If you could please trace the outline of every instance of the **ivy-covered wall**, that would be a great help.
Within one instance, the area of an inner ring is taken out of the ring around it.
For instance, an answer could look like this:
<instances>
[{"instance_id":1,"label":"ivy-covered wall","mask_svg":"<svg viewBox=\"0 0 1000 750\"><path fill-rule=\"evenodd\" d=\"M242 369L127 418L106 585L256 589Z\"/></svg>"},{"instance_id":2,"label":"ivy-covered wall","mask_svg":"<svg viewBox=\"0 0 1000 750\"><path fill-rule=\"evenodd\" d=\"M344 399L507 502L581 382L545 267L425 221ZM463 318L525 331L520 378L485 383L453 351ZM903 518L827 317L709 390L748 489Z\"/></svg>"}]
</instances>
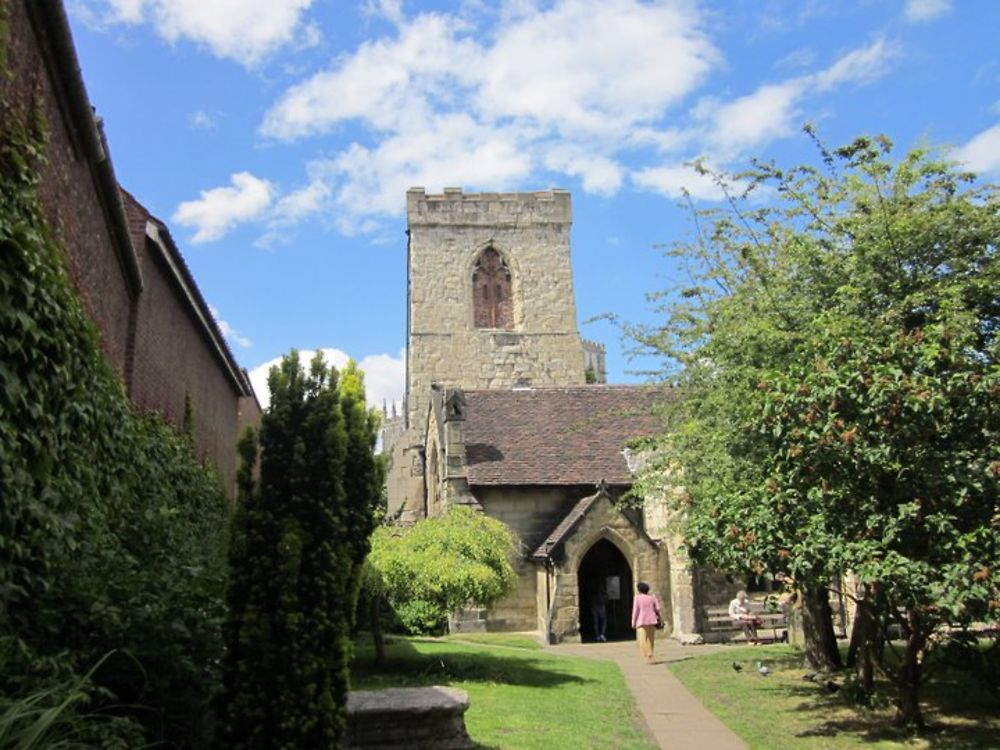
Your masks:
<instances>
[{"instance_id":1,"label":"ivy-covered wall","mask_svg":"<svg viewBox=\"0 0 1000 750\"><path fill-rule=\"evenodd\" d=\"M85 746L135 746L138 731L149 741L166 740L178 746L202 746L210 731L208 707L220 658L225 534L228 506L218 477L197 459L190 440L157 417L135 413L66 272L67 257L48 221L39 187L51 141L45 112L32 97L9 97L7 87L0 105L0 544L0 721L13 721L10 706L25 705L26 698L85 671L111 651L91 679L90 700L60 714L79 722ZM20 2L0 4L4 31L10 31L10 9L21 12ZM11 61L8 32L0 42L4 61Z\"/></svg>"},{"instance_id":2,"label":"ivy-covered wall","mask_svg":"<svg viewBox=\"0 0 1000 750\"><path fill-rule=\"evenodd\" d=\"M214 461L231 496L234 492L236 442L241 428L259 423L259 410L248 381L232 355L167 228L120 188L101 130L86 92L65 13L61 1L0 0L6 23L6 74L0 77L0 96L11 110L35 110L48 122L47 159L37 169L37 192L50 233L63 252L67 272L89 318L96 323L100 351L124 383L132 404L155 412L179 428L188 402L193 407L193 437L198 454Z\"/></svg>"},{"instance_id":3,"label":"ivy-covered wall","mask_svg":"<svg viewBox=\"0 0 1000 750\"><path fill-rule=\"evenodd\" d=\"M65 261L89 315L102 331L99 341L105 357L120 374L125 372L131 304L138 293L137 278L131 274L125 257L131 252L127 236L118 236L110 219L109 198L100 191L99 167L110 170L110 162L104 156L94 127L86 128L78 120L83 114L92 119L84 89L73 86L80 73L53 64L58 49L75 59L75 54L44 20L57 13L58 3L33 3L22 0L0 0L6 26L4 75L0 76L0 95L7 106L23 112L33 108L49 123L46 161L38 166L37 189L48 228L65 252Z\"/></svg>"}]
</instances>

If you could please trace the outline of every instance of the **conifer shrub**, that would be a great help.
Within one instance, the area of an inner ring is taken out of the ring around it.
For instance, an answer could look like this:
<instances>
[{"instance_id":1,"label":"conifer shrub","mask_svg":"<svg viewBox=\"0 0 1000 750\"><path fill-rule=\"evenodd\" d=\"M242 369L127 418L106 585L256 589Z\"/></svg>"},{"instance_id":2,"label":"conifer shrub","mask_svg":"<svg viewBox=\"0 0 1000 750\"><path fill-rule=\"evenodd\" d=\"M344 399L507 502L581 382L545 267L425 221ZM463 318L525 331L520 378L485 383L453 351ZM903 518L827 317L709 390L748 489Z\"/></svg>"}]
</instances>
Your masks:
<instances>
[{"instance_id":1,"label":"conifer shrub","mask_svg":"<svg viewBox=\"0 0 1000 750\"><path fill-rule=\"evenodd\" d=\"M251 432L241 442L240 498L231 541L224 688L220 708L223 724L219 745L230 748L336 748L343 733L350 651L350 634L357 597L360 569L368 549L374 510L381 496L382 471L373 453L378 423L376 413L365 408L362 374L352 362L341 374L317 355L306 372L294 351L269 373L271 403L263 418L259 438ZM252 473L259 452L259 480Z\"/></svg>"}]
</instances>

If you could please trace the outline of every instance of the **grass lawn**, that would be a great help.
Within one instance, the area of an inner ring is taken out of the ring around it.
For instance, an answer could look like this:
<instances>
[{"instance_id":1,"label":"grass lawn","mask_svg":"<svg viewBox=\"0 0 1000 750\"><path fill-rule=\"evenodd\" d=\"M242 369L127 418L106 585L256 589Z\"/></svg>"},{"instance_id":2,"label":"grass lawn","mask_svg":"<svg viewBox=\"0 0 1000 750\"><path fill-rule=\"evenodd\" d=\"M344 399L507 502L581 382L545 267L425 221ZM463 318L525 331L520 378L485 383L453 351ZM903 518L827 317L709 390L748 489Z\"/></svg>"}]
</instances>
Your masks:
<instances>
[{"instance_id":1,"label":"grass lawn","mask_svg":"<svg viewBox=\"0 0 1000 750\"><path fill-rule=\"evenodd\" d=\"M777 646L734 648L700 656L692 649L696 657L671 664L670 669L694 695L748 744L752 750L811 749L835 750L847 748L957 750L1000 747L1000 702L957 673L926 685L922 690L923 716L935 731L920 737L894 730L888 723L893 713L891 685L881 685L875 709L864 709L850 703L839 692L830 694L819 684L803 680L802 656L791 646ZM772 670L770 677L763 677L755 671L758 659ZM739 674L732 669L733 660L744 666Z\"/></svg>"},{"instance_id":2,"label":"grass lawn","mask_svg":"<svg viewBox=\"0 0 1000 750\"><path fill-rule=\"evenodd\" d=\"M507 750L551 750L590 747L606 749L650 750L657 747L646 734L639 714L618 667L614 663L548 654L528 637L485 634L444 639L392 638L387 644L387 662L383 669L375 672L371 642L361 639L356 646L351 672L352 689L360 689L436 685L452 686L467 691L471 700L465 724L477 747Z\"/></svg>"}]
</instances>

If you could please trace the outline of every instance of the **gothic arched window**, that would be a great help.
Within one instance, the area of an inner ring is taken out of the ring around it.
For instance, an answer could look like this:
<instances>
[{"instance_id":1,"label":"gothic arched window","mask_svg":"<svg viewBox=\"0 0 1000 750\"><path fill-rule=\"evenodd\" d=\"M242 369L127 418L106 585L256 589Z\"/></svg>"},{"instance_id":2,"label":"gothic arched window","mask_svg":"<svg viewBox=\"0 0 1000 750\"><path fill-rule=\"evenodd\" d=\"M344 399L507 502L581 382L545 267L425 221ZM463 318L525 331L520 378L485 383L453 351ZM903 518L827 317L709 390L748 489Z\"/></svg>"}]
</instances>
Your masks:
<instances>
[{"instance_id":1,"label":"gothic arched window","mask_svg":"<svg viewBox=\"0 0 1000 750\"><path fill-rule=\"evenodd\" d=\"M488 247L480 254L472 275L474 318L474 323L477 328L496 328L509 329L513 328L513 311L511 287L511 274L501 255L492 247Z\"/></svg>"}]
</instances>

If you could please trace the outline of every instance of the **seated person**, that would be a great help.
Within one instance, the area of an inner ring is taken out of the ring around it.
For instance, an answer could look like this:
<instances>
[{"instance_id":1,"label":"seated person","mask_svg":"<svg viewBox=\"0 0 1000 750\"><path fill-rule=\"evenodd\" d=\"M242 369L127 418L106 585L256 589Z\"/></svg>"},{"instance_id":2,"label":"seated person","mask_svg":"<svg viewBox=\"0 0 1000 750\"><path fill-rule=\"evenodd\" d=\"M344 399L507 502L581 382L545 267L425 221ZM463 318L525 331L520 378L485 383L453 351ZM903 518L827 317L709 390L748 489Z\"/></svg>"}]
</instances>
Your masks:
<instances>
[{"instance_id":1,"label":"seated person","mask_svg":"<svg viewBox=\"0 0 1000 750\"><path fill-rule=\"evenodd\" d=\"M748 641L757 646L758 642L757 628L762 624L761 619L751 613L749 600L746 591L740 589L734 599L730 602L729 609L729 615L735 624L741 627Z\"/></svg>"}]
</instances>

